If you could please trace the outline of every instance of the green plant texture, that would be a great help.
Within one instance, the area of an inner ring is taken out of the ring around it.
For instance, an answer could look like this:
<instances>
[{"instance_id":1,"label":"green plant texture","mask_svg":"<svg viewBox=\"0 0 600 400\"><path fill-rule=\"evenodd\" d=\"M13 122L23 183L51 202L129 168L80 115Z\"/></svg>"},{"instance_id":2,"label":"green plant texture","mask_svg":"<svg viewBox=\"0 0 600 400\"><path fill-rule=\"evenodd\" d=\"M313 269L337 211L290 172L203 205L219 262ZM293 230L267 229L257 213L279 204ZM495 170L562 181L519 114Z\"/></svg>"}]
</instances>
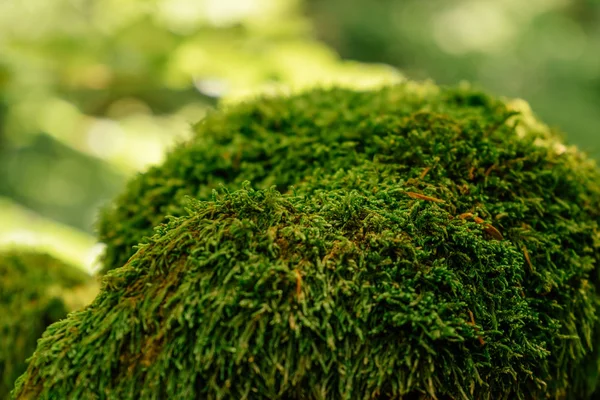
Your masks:
<instances>
[{"instance_id":1,"label":"green plant texture","mask_svg":"<svg viewBox=\"0 0 600 400\"><path fill-rule=\"evenodd\" d=\"M15 249L1 252L0 254L0 398L7 398L17 378L25 371L27 366L26 359L32 355L36 347L37 342L48 325L66 317L68 312L80 305L78 289L89 284L92 279L89 275L46 254L24 250Z\"/></svg>"},{"instance_id":2,"label":"green plant texture","mask_svg":"<svg viewBox=\"0 0 600 400\"><path fill-rule=\"evenodd\" d=\"M409 137L404 132L413 129L408 123L419 113L428 112L439 120L448 117L460 126L471 118L488 119L493 124L500 124L511 115L500 103L468 89L440 89L431 83L419 84L407 82L376 94L343 90L319 90L287 98L276 97L230 107L223 112L213 112L195 127L195 135L193 139L178 146L172 150L163 164L153 168L132 180L113 204L102 212L98 226L99 240L107 245L103 258L102 272L122 266L135 251L133 247L152 234L153 227L165 220L165 215L184 216L184 198L189 195L202 200L209 199L212 190L224 183L230 190L239 189L243 181L248 180L257 188L265 189L273 185L283 192L316 173L330 173L349 168L364 161L383 156L388 157L382 151L389 152L390 144L381 140L384 133L381 129L402 129L396 133L389 132L390 140L395 137L407 148L429 140L430 134L410 133ZM433 163L439 151L446 150L431 148L428 154L423 154ZM480 165L484 154L472 155ZM411 159L405 159L402 164L410 166ZM466 168L482 168L477 163ZM472 151L478 151L474 143ZM491 152L485 148L480 151Z\"/></svg>"},{"instance_id":3,"label":"green plant texture","mask_svg":"<svg viewBox=\"0 0 600 400\"><path fill-rule=\"evenodd\" d=\"M600 258L600 170L589 159L536 120L523 102L498 100L466 87L448 88L410 82L376 91L320 90L287 97L263 98L214 113L198 126L196 139L175 149L164 164L134 179L115 207L105 213L102 228L109 267L125 264L106 273L100 294L90 306L49 327L13 393L13 398L228 399L587 399L595 389L599 369L597 308L598 262ZM149 235L128 262L129 244ZM168 214L176 215L150 233L149 228Z\"/></svg>"}]
</instances>

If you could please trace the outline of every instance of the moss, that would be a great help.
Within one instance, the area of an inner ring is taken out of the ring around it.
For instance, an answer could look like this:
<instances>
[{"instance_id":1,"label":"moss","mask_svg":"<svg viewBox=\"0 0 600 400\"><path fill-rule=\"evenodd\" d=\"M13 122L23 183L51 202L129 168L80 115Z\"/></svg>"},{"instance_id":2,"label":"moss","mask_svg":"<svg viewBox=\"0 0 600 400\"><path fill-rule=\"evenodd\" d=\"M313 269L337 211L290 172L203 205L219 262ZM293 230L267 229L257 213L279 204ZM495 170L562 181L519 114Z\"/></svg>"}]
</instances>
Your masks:
<instances>
[{"instance_id":1,"label":"moss","mask_svg":"<svg viewBox=\"0 0 600 400\"><path fill-rule=\"evenodd\" d=\"M180 145L171 151L164 163L140 175L129 183L126 190L112 205L102 212L98 227L100 241L106 244L102 272L122 266L134 252L133 246L152 234L152 228L163 221L166 215L185 216L183 199L188 195L205 200L210 198L211 190L225 183L230 190L239 189L243 181L250 180L255 187L265 189L273 185L283 192L317 172L329 173L344 169L371 158L389 146L378 140L390 118L397 118L395 124L400 127L416 113L425 111L438 115L447 115L459 121L484 114L493 125L507 118L506 110L497 102L480 93L462 89L440 89L432 84L417 84L409 82L376 93L341 90L318 90L287 98L279 97L250 102L212 113L196 126L194 139Z\"/></svg>"},{"instance_id":2,"label":"moss","mask_svg":"<svg viewBox=\"0 0 600 400\"><path fill-rule=\"evenodd\" d=\"M90 283L91 276L46 254L23 249L0 252L0 377L0 398L7 398L15 380L26 370L26 359L32 355L36 347L37 339L41 337L47 326L65 317L69 311L81 305L77 290Z\"/></svg>"},{"instance_id":3,"label":"moss","mask_svg":"<svg viewBox=\"0 0 600 400\"><path fill-rule=\"evenodd\" d=\"M567 147L519 103L506 103L466 88L442 89L429 85L404 84L375 92L317 91L286 98L262 99L211 115L198 129L198 138L175 149L164 164L135 179L101 224L108 245L108 268L128 257L128 244L149 233L147 226L160 221L165 213L186 214L160 226L124 266L106 273L100 294L91 306L48 328L14 393L14 399L97 398L368 399L372 398L505 399L587 399L595 388L599 367L597 305L600 204L600 170L575 148ZM183 200L188 193L207 201ZM210 190L221 183L232 189ZM242 181L251 178L257 190Z\"/></svg>"}]
</instances>

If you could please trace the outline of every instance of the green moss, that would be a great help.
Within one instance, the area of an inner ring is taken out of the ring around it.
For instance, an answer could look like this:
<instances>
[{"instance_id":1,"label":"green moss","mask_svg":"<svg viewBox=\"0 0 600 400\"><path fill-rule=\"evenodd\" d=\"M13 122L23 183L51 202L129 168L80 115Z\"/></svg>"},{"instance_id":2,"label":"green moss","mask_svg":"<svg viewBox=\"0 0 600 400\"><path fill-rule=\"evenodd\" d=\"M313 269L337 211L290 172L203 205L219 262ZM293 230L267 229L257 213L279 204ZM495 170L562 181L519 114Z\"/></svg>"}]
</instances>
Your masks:
<instances>
[{"instance_id":1,"label":"green moss","mask_svg":"<svg viewBox=\"0 0 600 400\"><path fill-rule=\"evenodd\" d=\"M109 266L128 256L128 243L148 233L146 228L167 213L183 214L183 196L191 193L209 201L190 201L190 214L161 225L128 262L105 276L101 293L91 306L49 327L14 393L15 399L94 398L149 399L242 398L289 399L449 398L456 399L590 399L598 377L600 325L597 320L600 247L600 170L579 151L566 147L528 112L515 113L516 103L505 103L469 89L439 89L431 85L407 84L373 92L317 91L287 98L263 99L214 114L198 128L198 138L173 150L166 163L136 178L101 224L109 249L106 260ZM234 190L211 191L223 181ZM242 179L250 179L262 189L253 191Z\"/></svg>"},{"instance_id":2,"label":"green moss","mask_svg":"<svg viewBox=\"0 0 600 400\"><path fill-rule=\"evenodd\" d=\"M37 339L41 337L47 326L63 318L76 306L80 305L76 295L78 289L90 283L91 276L46 254L25 250L11 250L0 253L0 377L0 398L7 398L15 380L26 370L26 359L32 355L36 347Z\"/></svg>"},{"instance_id":3,"label":"green moss","mask_svg":"<svg viewBox=\"0 0 600 400\"><path fill-rule=\"evenodd\" d=\"M376 93L341 90L319 90L288 98L278 97L239 105L222 112L213 112L197 126L194 139L173 149L164 163L140 175L129 183L124 193L102 214L98 225L99 239L107 245L103 260L102 272L122 266L134 252L133 246L152 234L152 228L163 221L166 215L184 216L183 198L188 195L204 200L209 199L212 190L222 183L232 190L239 189L243 181L249 180L258 188L268 188L273 185L283 192L317 172L331 173L371 159L389 147L389 143L379 140L391 121L399 130L417 112L429 112L435 115L451 117L460 123L483 115L488 124L500 124L507 116L506 109L499 102L479 93L464 89L440 89L432 84L417 84L408 82ZM401 131L396 136L404 136Z\"/></svg>"}]
</instances>

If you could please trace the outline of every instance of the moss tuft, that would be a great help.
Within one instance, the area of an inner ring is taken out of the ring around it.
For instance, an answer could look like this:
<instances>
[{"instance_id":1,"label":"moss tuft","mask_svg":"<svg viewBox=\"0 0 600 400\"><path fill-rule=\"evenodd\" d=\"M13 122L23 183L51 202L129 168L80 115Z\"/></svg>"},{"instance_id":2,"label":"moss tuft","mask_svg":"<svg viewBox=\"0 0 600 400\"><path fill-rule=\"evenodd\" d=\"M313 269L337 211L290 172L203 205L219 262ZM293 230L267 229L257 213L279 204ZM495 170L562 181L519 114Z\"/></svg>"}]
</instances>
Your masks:
<instances>
[{"instance_id":1,"label":"moss tuft","mask_svg":"<svg viewBox=\"0 0 600 400\"><path fill-rule=\"evenodd\" d=\"M89 275L46 254L25 250L11 250L0 253L0 398L7 398L16 380L26 369L26 359L32 355L36 347L37 339L41 337L47 326L66 316L68 312L82 305L78 297L74 297L78 290L90 284L91 279Z\"/></svg>"},{"instance_id":2,"label":"moss tuft","mask_svg":"<svg viewBox=\"0 0 600 400\"><path fill-rule=\"evenodd\" d=\"M130 255L129 247L167 214L180 216L160 226L130 260L105 276L102 291L91 306L49 327L14 393L15 398L110 398L356 399L389 398L516 399L587 399L595 388L599 367L598 343L600 326L597 320L600 248L600 170L575 148L567 147L518 103L506 103L467 88L443 88L408 83L378 91L321 90L285 98L262 99L213 114L197 130L196 139L175 149L163 165L135 178L113 208L105 213L100 231L108 245L106 270L116 266ZM191 194L205 201L183 200ZM225 182L219 194L212 189Z\"/></svg>"}]
</instances>

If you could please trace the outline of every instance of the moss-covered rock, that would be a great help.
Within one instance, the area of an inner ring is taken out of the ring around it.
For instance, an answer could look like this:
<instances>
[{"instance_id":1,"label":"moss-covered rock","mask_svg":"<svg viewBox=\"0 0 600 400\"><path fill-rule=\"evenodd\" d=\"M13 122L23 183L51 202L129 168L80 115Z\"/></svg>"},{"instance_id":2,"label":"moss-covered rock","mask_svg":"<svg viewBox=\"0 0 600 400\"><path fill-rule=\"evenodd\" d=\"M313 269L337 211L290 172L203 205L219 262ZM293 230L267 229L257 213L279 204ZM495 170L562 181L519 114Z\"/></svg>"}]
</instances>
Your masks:
<instances>
[{"instance_id":1,"label":"moss-covered rock","mask_svg":"<svg viewBox=\"0 0 600 400\"><path fill-rule=\"evenodd\" d=\"M183 195L192 193L211 201L190 201L190 214L158 227L155 233L124 266L105 275L102 291L91 306L49 327L14 393L15 399L92 398L149 399L242 398L291 399L446 398L457 399L587 399L595 388L599 369L598 264L600 257L600 173L596 165L575 149L566 147L528 112L517 114L514 106L467 89L439 89L431 85L407 84L375 92L318 91L291 97L258 100L212 116L198 128L198 138L174 150L164 165L136 178L103 223L104 238L112 238L108 258L115 262L128 254L127 243L147 233L146 227L163 218L162 213L182 214ZM225 181L233 188L242 186L242 179L251 179L266 190L253 190L248 186L218 195L210 189Z\"/></svg>"},{"instance_id":2,"label":"moss-covered rock","mask_svg":"<svg viewBox=\"0 0 600 400\"><path fill-rule=\"evenodd\" d=\"M26 359L34 353L37 341L42 335L47 326L67 316L67 313L81 306L84 301L94 299L86 291L92 287L92 278L84 272L60 261L47 254L21 249L0 251L0 398L7 398L16 380L26 369Z\"/></svg>"}]
</instances>

